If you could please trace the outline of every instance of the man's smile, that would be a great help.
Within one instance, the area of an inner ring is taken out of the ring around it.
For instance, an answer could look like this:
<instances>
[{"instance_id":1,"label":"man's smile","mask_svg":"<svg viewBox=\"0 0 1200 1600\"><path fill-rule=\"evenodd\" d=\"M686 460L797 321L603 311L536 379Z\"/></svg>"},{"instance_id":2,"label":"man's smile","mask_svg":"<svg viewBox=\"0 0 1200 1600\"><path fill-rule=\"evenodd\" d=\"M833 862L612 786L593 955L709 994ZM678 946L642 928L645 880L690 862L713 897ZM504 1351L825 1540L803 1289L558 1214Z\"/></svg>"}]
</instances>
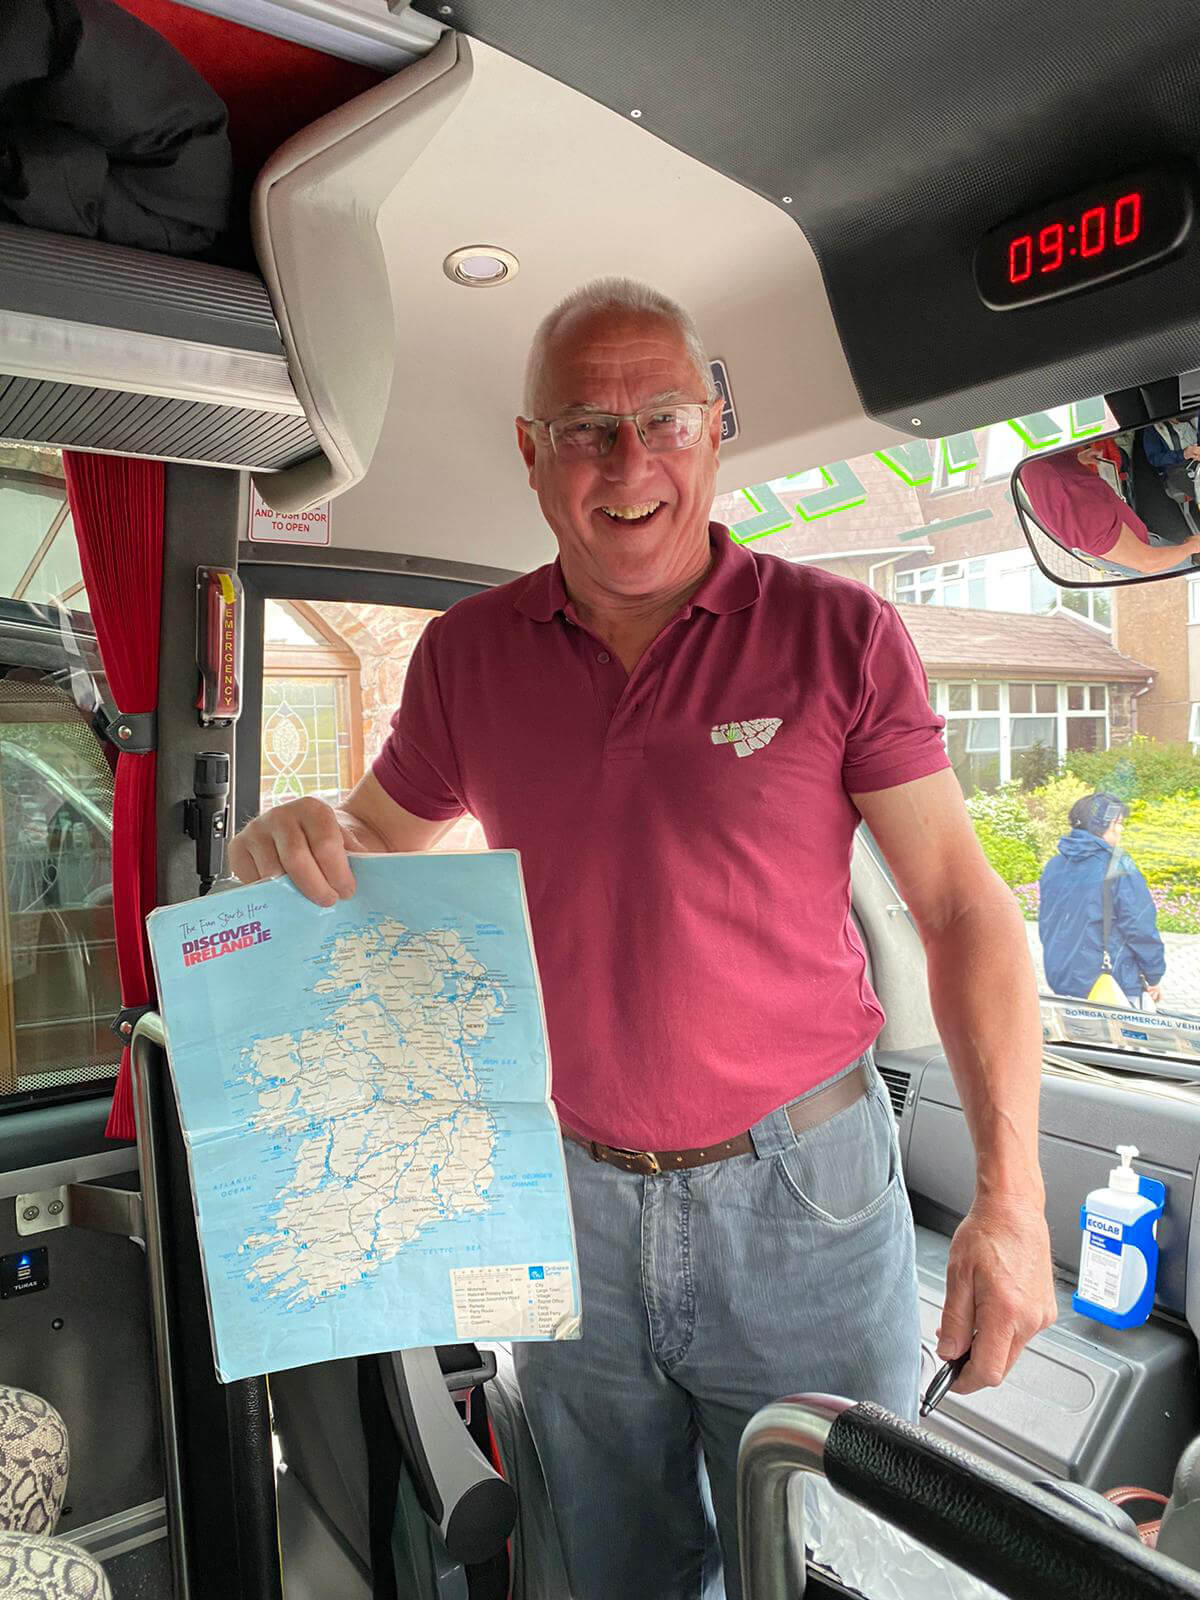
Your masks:
<instances>
[{"instance_id":1,"label":"man's smile","mask_svg":"<svg viewBox=\"0 0 1200 1600\"><path fill-rule=\"evenodd\" d=\"M611 520L630 522L649 522L665 502L658 500L650 500L642 503L605 505L597 508Z\"/></svg>"}]
</instances>

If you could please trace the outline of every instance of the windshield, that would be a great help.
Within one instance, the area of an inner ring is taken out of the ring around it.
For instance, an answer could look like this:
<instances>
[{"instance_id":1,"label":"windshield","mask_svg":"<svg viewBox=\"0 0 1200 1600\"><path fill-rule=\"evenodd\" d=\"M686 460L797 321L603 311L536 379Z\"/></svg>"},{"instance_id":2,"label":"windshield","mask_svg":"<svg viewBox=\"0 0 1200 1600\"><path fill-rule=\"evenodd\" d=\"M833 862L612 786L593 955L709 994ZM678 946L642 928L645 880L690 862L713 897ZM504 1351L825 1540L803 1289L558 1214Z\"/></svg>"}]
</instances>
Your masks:
<instances>
[{"instance_id":1,"label":"windshield","mask_svg":"<svg viewBox=\"0 0 1200 1600\"><path fill-rule=\"evenodd\" d=\"M1060 590L1040 573L1020 532L1008 477L1022 456L1107 432L1116 426L1100 398L934 441L919 440L721 495L713 511L738 541L866 583L896 604L925 664L931 704L945 719L945 743L983 851L1019 903L1040 988L1045 1039L1200 1058L1200 578L1110 590Z\"/></svg>"}]
</instances>

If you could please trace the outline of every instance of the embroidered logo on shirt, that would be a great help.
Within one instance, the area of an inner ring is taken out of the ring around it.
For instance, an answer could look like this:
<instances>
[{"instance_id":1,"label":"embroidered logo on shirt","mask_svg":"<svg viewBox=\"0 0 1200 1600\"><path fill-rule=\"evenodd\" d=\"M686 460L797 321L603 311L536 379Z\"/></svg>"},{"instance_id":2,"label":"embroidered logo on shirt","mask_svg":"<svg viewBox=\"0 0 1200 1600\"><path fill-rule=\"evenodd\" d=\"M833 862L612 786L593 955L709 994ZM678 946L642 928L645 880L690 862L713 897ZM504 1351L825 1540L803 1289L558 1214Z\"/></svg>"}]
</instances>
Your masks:
<instances>
[{"instance_id":1,"label":"embroidered logo on shirt","mask_svg":"<svg viewBox=\"0 0 1200 1600\"><path fill-rule=\"evenodd\" d=\"M746 757L763 748L770 742L782 724L782 718L759 718L716 725L711 729L711 740L714 745L732 744L738 757Z\"/></svg>"}]
</instances>

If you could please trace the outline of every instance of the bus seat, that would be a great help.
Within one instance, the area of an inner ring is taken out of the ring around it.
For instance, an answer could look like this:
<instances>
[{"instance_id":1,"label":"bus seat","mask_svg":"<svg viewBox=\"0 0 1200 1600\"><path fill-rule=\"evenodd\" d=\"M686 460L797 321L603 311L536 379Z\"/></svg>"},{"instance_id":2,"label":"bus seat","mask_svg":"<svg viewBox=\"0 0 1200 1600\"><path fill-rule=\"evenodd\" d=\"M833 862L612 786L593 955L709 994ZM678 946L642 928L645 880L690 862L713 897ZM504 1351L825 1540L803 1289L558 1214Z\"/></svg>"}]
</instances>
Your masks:
<instances>
[{"instance_id":1,"label":"bus seat","mask_svg":"<svg viewBox=\"0 0 1200 1600\"><path fill-rule=\"evenodd\" d=\"M0 1594L20 1596L22 1600L112 1600L112 1592L101 1564L80 1546L66 1539L13 1532L0 1532Z\"/></svg>"},{"instance_id":2,"label":"bus seat","mask_svg":"<svg viewBox=\"0 0 1200 1600\"><path fill-rule=\"evenodd\" d=\"M4 1531L38 1534L52 1534L63 1508L70 1466L70 1452L66 1426L60 1414L49 1402L25 1389L0 1385L0 1526Z\"/></svg>"},{"instance_id":3,"label":"bus seat","mask_svg":"<svg viewBox=\"0 0 1200 1600\"><path fill-rule=\"evenodd\" d=\"M399 281L413 266L389 245L389 221L398 211L391 203L407 169L453 111L471 79L471 59L466 39L448 31L429 54L302 130L271 156L257 178L251 202L251 225L256 254L279 321L293 383L322 453L254 479L261 496L277 512L296 512L343 492L364 477L377 445L391 390L395 353L394 277Z\"/></svg>"},{"instance_id":4,"label":"bus seat","mask_svg":"<svg viewBox=\"0 0 1200 1600\"><path fill-rule=\"evenodd\" d=\"M0 1385L0 1593L27 1596L32 1600L111 1600L111 1591L101 1565L83 1548L53 1534L64 1504L70 1465L70 1451L66 1426L57 1410L41 1397L23 1389Z\"/></svg>"},{"instance_id":5,"label":"bus seat","mask_svg":"<svg viewBox=\"0 0 1200 1600\"><path fill-rule=\"evenodd\" d=\"M1132 452L1133 494L1134 508L1145 523L1168 542L1181 543L1200 530L1192 513L1168 494L1161 478L1146 456L1142 442L1139 437Z\"/></svg>"},{"instance_id":6,"label":"bus seat","mask_svg":"<svg viewBox=\"0 0 1200 1600\"><path fill-rule=\"evenodd\" d=\"M1192 1441L1181 1455L1174 1474L1171 1493L1163 1512L1156 1542L1156 1548L1192 1569L1200 1569L1200 1438Z\"/></svg>"},{"instance_id":7,"label":"bus seat","mask_svg":"<svg viewBox=\"0 0 1200 1600\"><path fill-rule=\"evenodd\" d=\"M269 1381L273 1422L289 1475L299 1479L362 1566L369 1569L370 1553L367 1507L367 1469L365 1449L356 1423L358 1408L355 1360L351 1359L325 1362L272 1374Z\"/></svg>"},{"instance_id":8,"label":"bus seat","mask_svg":"<svg viewBox=\"0 0 1200 1600\"><path fill-rule=\"evenodd\" d=\"M495 1371L495 1360L466 1345L402 1351L376 1357L322 1363L275 1373L270 1380L273 1416L285 1468L279 1487L281 1523L293 1527L310 1566L313 1548L322 1542L311 1526L319 1521L326 1533L321 1561L326 1569L340 1560L366 1586L384 1548L411 1565L407 1585L420 1593L436 1565L466 1567L502 1552L517 1515L513 1491L482 1456L458 1412L451 1394L472 1391ZM407 1492L398 1499L395 1478L387 1485L388 1461L405 1466ZM285 1588L289 1600L297 1593L288 1558L296 1537L284 1541ZM397 1550L394 1528L407 1523L407 1544L420 1549ZM301 1577L300 1600L308 1600L309 1578ZM385 1517L386 1526L372 1528L372 1515ZM349 1572L340 1589L346 1593L353 1583ZM418 1527L422 1510L430 1527ZM378 1581L375 1592L388 1592Z\"/></svg>"}]
</instances>

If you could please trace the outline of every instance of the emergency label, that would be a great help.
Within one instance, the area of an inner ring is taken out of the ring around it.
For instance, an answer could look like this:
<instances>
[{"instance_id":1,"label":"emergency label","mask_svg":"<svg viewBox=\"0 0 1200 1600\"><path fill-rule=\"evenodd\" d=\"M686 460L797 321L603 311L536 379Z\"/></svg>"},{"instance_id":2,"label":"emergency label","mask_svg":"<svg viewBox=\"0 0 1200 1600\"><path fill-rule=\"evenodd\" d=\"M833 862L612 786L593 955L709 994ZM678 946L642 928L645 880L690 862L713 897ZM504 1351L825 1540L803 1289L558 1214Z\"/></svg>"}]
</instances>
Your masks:
<instances>
[{"instance_id":1,"label":"emergency label","mask_svg":"<svg viewBox=\"0 0 1200 1600\"><path fill-rule=\"evenodd\" d=\"M1112 1311L1118 1310L1122 1262L1122 1246L1119 1240L1089 1231L1084 1235L1081 1257L1078 1290L1079 1297L1096 1305Z\"/></svg>"},{"instance_id":2,"label":"emergency label","mask_svg":"<svg viewBox=\"0 0 1200 1600\"><path fill-rule=\"evenodd\" d=\"M453 1308L457 1335L460 1340L524 1338L561 1338L578 1336L578 1318L573 1315L572 1276L570 1262L547 1263L450 1269Z\"/></svg>"}]
</instances>

